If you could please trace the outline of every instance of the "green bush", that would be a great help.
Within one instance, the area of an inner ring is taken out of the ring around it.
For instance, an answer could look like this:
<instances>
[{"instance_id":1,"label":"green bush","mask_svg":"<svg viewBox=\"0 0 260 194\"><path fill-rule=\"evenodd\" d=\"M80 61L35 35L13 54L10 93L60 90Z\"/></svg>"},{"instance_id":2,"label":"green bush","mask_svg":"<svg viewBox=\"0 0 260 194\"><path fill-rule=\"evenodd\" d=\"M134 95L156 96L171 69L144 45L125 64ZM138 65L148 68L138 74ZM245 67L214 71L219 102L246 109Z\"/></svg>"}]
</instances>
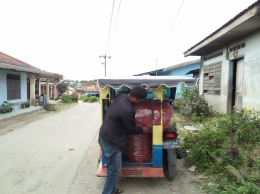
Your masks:
<instances>
[{"instance_id":1,"label":"green bush","mask_svg":"<svg viewBox=\"0 0 260 194\"><path fill-rule=\"evenodd\" d=\"M90 97L88 102L90 103L97 102L99 100L96 96L92 96Z\"/></svg>"},{"instance_id":2,"label":"green bush","mask_svg":"<svg viewBox=\"0 0 260 194\"><path fill-rule=\"evenodd\" d=\"M69 95L63 95L62 98L62 102L66 104L72 103L74 101L71 100L71 96Z\"/></svg>"},{"instance_id":3,"label":"green bush","mask_svg":"<svg viewBox=\"0 0 260 194\"><path fill-rule=\"evenodd\" d=\"M71 100L74 102L78 102L78 95L75 91L71 96Z\"/></svg>"},{"instance_id":4,"label":"green bush","mask_svg":"<svg viewBox=\"0 0 260 194\"><path fill-rule=\"evenodd\" d=\"M208 106L208 104L205 100L202 95L199 95L199 91L198 86L192 87L187 87L183 84L182 83L180 88L181 92L177 94L178 98L179 99L176 99L174 104L178 107L181 114L186 116L190 118L192 121L197 122L202 122L204 119L213 115L213 111L212 108Z\"/></svg>"},{"instance_id":5,"label":"green bush","mask_svg":"<svg viewBox=\"0 0 260 194\"><path fill-rule=\"evenodd\" d=\"M204 127L196 132L189 135L184 138L184 148L189 150L189 154L185 161L188 166L195 165L199 171L204 173L213 177L213 181L217 182L216 186L210 189L211 193L260 193L260 159L259 155L260 135L260 111L251 111L244 109L240 111L233 110L230 114L220 114L208 120L204 123Z\"/></svg>"},{"instance_id":6,"label":"green bush","mask_svg":"<svg viewBox=\"0 0 260 194\"><path fill-rule=\"evenodd\" d=\"M85 96L83 99L83 102L88 102L89 101L89 97Z\"/></svg>"}]
</instances>

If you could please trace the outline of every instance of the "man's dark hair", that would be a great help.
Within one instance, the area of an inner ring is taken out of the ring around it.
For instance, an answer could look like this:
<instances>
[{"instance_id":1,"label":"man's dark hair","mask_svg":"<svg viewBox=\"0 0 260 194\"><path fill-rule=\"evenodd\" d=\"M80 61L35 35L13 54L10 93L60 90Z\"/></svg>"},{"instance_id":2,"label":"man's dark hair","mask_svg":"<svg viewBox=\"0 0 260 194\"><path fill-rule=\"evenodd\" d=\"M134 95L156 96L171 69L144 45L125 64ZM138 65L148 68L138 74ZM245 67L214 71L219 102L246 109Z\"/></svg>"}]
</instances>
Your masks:
<instances>
[{"instance_id":1,"label":"man's dark hair","mask_svg":"<svg viewBox=\"0 0 260 194\"><path fill-rule=\"evenodd\" d=\"M147 92L144 87L140 86L134 86L130 91L130 96L135 98L138 99L144 99L146 97L147 93Z\"/></svg>"}]
</instances>

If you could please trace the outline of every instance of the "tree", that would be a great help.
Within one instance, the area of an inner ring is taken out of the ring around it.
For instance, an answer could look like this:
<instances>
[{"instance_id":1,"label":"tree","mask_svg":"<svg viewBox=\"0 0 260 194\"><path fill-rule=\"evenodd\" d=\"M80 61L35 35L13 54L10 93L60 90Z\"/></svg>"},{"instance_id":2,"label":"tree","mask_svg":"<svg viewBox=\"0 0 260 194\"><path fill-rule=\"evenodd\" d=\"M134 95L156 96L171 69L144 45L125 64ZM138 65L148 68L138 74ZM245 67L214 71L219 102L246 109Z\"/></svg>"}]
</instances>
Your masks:
<instances>
[{"instance_id":1,"label":"tree","mask_svg":"<svg viewBox=\"0 0 260 194\"><path fill-rule=\"evenodd\" d=\"M68 83L60 82L62 83L58 83L56 87L57 87L57 89L61 95L65 92L67 91L68 87Z\"/></svg>"},{"instance_id":2,"label":"tree","mask_svg":"<svg viewBox=\"0 0 260 194\"><path fill-rule=\"evenodd\" d=\"M95 81L91 80L81 80L80 83L93 83Z\"/></svg>"}]
</instances>

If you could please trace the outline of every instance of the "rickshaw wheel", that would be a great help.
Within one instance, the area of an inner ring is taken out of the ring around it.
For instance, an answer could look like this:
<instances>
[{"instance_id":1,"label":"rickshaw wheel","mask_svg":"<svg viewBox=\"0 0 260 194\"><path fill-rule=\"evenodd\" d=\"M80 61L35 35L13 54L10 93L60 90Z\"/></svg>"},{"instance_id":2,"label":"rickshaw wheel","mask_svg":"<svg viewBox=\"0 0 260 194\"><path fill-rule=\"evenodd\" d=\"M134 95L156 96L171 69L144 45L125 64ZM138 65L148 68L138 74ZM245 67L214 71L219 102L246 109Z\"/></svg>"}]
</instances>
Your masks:
<instances>
[{"instance_id":1,"label":"rickshaw wheel","mask_svg":"<svg viewBox=\"0 0 260 194\"><path fill-rule=\"evenodd\" d=\"M165 153L163 159L163 171L166 178L170 181L172 181L174 178L176 174L176 166L175 164L171 164L169 161L167 153Z\"/></svg>"}]
</instances>

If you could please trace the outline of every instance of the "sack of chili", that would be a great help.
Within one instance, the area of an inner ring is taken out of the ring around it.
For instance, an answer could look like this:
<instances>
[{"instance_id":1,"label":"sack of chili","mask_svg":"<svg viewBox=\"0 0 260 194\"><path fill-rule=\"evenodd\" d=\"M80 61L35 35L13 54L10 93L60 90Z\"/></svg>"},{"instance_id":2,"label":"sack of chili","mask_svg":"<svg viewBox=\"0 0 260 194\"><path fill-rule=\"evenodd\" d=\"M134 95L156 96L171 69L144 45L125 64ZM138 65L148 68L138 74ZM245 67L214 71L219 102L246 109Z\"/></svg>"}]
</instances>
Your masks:
<instances>
[{"instance_id":1,"label":"sack of chili","mask_svg":"<svg viewBox=\"0 0 260 194\"><path fill-rule=\"evenodd\" d=\"M150 160L152 156L152 135L150 134L140 134L138 135L129 135L129 143L127 153L127 160L130 162L137 163L141 163L146 162Z\"/></svg>"},{"instance_id":2,"label":"sack of chili","mask_svg":"<svg viewBox=\"0 0 260 194\"><path fill-rule=\"evenodd\" d=\"M139 127L148 127L151 133L152 131L152 126L153 122L152 113L152 102L150 101L146 101L136 104L134 104L135 114L135 118L136 126ZM161 123L161 107L162 105L163 117L163 129L164 131L170 128L172 123L173 110L171 105L169 103L165 102L160 102L156 101L155 103L154 101L154 124L156 125L160 125Z\"/></svg>"}]
</instances>

